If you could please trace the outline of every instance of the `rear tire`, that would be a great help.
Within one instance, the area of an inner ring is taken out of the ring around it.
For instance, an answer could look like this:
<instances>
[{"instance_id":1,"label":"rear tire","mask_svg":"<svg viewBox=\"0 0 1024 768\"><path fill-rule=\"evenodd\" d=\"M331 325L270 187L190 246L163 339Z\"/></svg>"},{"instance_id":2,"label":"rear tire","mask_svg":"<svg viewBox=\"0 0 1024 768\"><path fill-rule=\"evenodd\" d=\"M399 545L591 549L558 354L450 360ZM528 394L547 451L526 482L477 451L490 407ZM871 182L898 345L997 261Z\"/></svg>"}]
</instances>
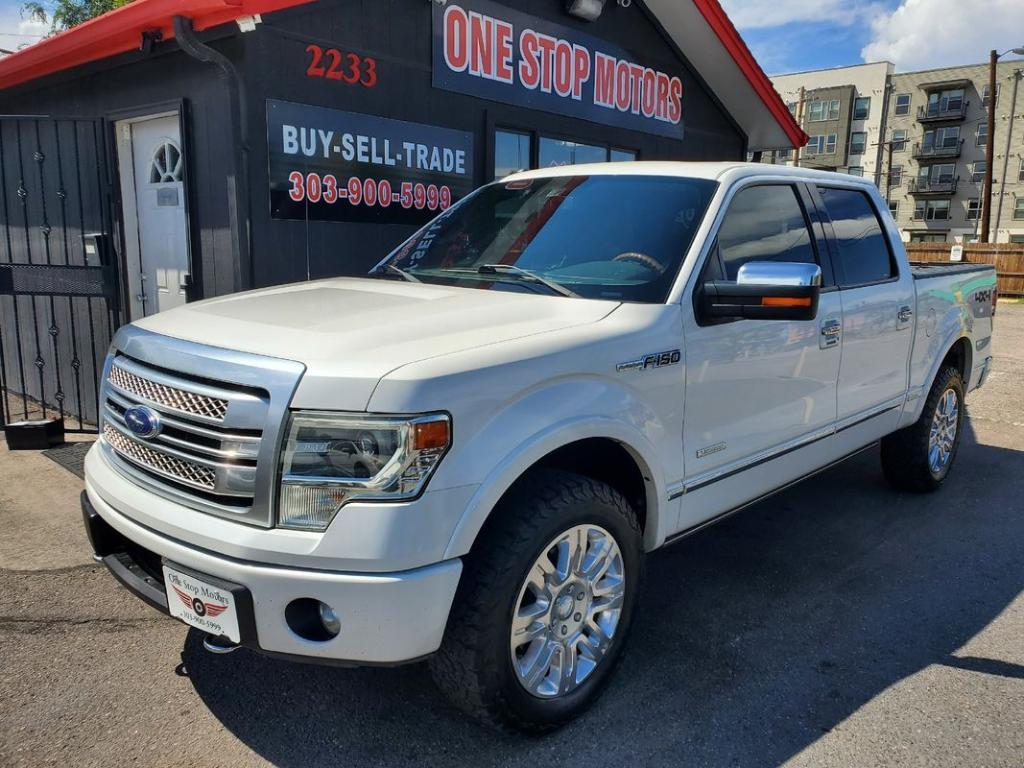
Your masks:
<instances>
[{"instance_id":1,"label":"rear tire","mask_svg":"<svg viewBox=\"0 0 1024 768\"><path fill-rule=\"evenodd\" d=\"M881 457L884 476L891 486L899 490L921 493L933 492L940 487L952 469L960 443L964 413L964 384L959 370L951 366L940 369L927 398L921 417L914 424L884 438L881 444Z\"/></svg>"},{"instance_id":2,"label":"rear tire","mask_svg":"<svg viewBox=\"0 0 1024 768\"><path fill-rule=\"evenodd\" d=\"M472 552L468 556L440 651L429 661L435 683L459 709L502 730L541 733L556 729L581 714L600 696L621 660L643 574L642 536L636 514L621 494L602 482L566 472L544 469L531 471L513 486L498 505Z\"/></svg>"}]
</instances>

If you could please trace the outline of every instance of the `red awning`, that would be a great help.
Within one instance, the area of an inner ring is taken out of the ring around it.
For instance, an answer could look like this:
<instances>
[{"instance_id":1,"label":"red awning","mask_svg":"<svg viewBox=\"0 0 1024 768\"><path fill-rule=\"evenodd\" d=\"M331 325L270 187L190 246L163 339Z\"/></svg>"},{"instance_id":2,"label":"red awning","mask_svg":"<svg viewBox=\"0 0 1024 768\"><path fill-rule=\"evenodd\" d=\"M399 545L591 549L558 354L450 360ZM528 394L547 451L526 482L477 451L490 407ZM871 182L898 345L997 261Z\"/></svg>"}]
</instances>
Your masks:
<instances>
[{"instance_id":1,"label":"red awning","mask_svg":"<svg viewBox=\"0 0 1024 768\"><path fill-rule=\"evenodd\" d=\"M784 142L795 147L803 146L809 138L799 127L717 0L644 0L649 10L653 13L749 137L752 149L778 147ZM191 19L197 31L251 16L309 3L315 0L135 0L129 4L0 59L0 90L80 65L139 49L144 32L159 30L165 40L173 38L172 20L177 14Z\"/></svg>"},{"instance_id":2,"label":"red awning","mask_svg":"<svg viewBox=\"0 0 1024 768\"><path fill-rule=\"evenodd\" d=\"M128 4L0 59L0 90L83 64L139 49L143 32L160 31L164 40L173 38L172 18L178 15L190 18L197 31L237 20L242 17L265 13L307 3L314 0L136 0Z\"/></svg>"}]
</instances>

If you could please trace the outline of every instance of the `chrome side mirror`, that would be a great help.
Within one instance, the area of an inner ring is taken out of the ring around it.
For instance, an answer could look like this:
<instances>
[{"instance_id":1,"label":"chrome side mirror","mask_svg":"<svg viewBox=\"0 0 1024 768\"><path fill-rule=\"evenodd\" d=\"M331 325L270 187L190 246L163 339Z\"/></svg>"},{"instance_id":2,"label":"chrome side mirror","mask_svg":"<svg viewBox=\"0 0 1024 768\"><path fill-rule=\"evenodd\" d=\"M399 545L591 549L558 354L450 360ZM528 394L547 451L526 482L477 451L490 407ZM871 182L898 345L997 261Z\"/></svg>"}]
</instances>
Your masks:
<instances>
[{"instance_id":1,"label":"chrome side mirror","mask_svg":"<svg viewBox=\"0 0 1024 768\"><path fill-rule=\"evenodd\" d=\"M701 310L705 317L719 319L812 320L816 317L822 281L821 267L814 264L783 262L748 262L740 268L736 281L711 281L703 284Z\"/></svg>"}]
</instances>

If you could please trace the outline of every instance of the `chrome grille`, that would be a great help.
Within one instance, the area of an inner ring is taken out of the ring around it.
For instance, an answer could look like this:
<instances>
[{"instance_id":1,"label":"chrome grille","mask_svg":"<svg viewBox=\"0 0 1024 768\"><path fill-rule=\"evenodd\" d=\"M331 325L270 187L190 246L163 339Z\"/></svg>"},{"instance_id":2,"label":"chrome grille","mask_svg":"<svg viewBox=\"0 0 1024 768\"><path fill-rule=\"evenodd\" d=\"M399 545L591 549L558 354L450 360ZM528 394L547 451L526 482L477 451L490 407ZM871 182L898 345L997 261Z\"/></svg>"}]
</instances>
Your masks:
<instances>
[{"instance_id":1,"label":"chrome grille","mask_svg":"<svg viewBox=\"0 0 1024 768\"><path fill-rule=\"evenodd\" d=\"M126 393L135 395L151 403L169 408L177 412L219 421L224 421L228 407L228 400L200 394L173 387L139 376L124 369L115 362L112 366L108 377L111 384Z\"/></svg>"},{"instance_id":2,"label":"chrome grille","mask_svg":"<svg viewBox=\"0 0 1024 768\"><path fill-rule=\"evenodd\" d=\"M158 451L126 435L108 424L103 427L103 438L122 456L156 473L190 486L212 491L216 488L216 472L214 468Z\"/></svg>"}]
</instances>

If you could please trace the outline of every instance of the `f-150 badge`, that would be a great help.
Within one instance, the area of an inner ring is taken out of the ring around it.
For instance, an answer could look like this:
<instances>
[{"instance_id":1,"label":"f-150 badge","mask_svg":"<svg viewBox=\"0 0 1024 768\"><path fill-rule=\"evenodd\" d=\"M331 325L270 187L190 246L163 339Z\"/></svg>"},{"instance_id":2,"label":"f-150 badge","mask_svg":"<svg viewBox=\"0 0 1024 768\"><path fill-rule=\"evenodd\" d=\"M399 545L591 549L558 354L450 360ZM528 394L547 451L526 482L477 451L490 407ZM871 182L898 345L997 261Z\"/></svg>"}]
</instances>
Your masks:
<instances>
[{"instance_id":1,"label":"f-150 badge","mask_svg":"<svg viewBox=\"0 0 1024 768\"><path fill-rule=\"evenodd\" d=\"M617 364L616 369L619 372L636 371L641 371L675 365L681 363L681 353L679 349L658 353L650 354L636 360Z\"/></svg>"}]
</instances>

